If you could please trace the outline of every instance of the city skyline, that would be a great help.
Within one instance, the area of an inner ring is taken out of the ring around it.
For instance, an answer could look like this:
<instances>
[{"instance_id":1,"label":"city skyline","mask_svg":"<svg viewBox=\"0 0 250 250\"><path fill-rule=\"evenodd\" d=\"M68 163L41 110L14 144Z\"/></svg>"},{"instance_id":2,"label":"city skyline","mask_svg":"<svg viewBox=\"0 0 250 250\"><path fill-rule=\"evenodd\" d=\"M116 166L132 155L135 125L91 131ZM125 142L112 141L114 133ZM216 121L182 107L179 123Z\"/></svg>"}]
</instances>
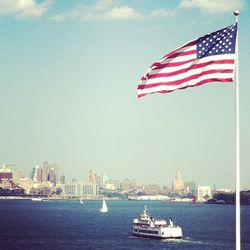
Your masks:
<instances>
[{"instance_id":1,"label":"city skyline","mask_svg":"<svg viewBox=\"0 0 250 250\"><path fill-rule=\"evenodd\" d=\"M161 195L165 194L181 196L189 196L185 198L190 198L190 195L194 195L195 190L198 188L195 182L184 182L181 176L180 170L178 169L175 176L172 181L172 187L165 185L162 186L157 183L138 183L136 179L123 178L123 180L110 178L106 173L98 173L91 169L88 172L88 176L82 177L79 176L71 179L67 178L64 174L59 171L60 167L55 163L49 163L46 161L40 165L36 165L31 172L30 177L24 176L19 168L17 164L3 164L0 170L0 184L1 194L18 195L30 196L35 195L45 195L51 198L73 198L82 196L95 197L95 198L106 193L112 193L112 195L117 195L116 191L120 191L119 195L124 198L125 193L128 195L136 196L145 195Z\"/></svg>"},{"instance_id":2,"label":"city skyline","mask_svg":"<svg viewBox=\"0 0 250 250\"><path fill-rule=\"evenodd\" d=\"M191 180L184 178L179 168L175 170L175 172L170 174L169 176L171 179L169 183L164 182L162 183L158 183L155 181L144 183L146 182L141 182L134 176L126 176L115 178L107 172L98 172L94 169L85 169L84 173L72 176L66 176L63 170L58 163L43 161L43 163L37 164L29 170L27 174L23 173L21 167L16 163L4 163L0 168L0 170L4 171L4 169L14 170L18 172L18 178L17 176L13 179L14 183L19 183L19 178L23 179L30 179L34 183L43 183L48 181L52 184L63 183L70 183L74 181L80 180L88 182L91 175L100 177L105 178L106 181L115 181L122 182L128 180L137 182L138 185L146 186L149 185L158 185L163 188L164 187L170 190L181 190L185 189L190 186L204 186L204 183L201 183L197 180ZM211 188L221 190L232 190L227 186L223 186L214 184L208 184ZM48 177L49 171L51 169L56 169L56 177L52 182ZM61 178L63 178L64 182L61 182ZM44 174L44 166L46 170ZM41 170L38 175L38 170Z\"/></svg>"},{"instance_id":3,"label":"city skyline","mask_svg":"<svg viewBox=\"0 0 250 250\"><path fill-rule=\"evenodd\" d=\"M240 92L241 174L241 189L250 188L250 177L248 153L250 146L250 106L248 99L250 88L247 83L250 76L248 61L250 50L248 43L250 39L249 22L249 6L247 1L199 1L194 0L164 1L145 0L142 5L139 1L123 0L54 1L46 0L42 1L28 0L21 5L18 1L6 1L0 4L0 27L3 33L0 38L1 68L0 80L1 84L0 99L1 130L0 163L17 162L27 175L32 168L46 159L50 162L56 162L67 176L73 177L90 169L100 173L108 173L115 179L134 176L141 183L157 183L170 185L178 167L186 180L194 181L198 184L235 189L235 94L234 83L223 84L217 82L198 87L163 95L157 94L138 100L136 89L140 79L150 64L165 54L186 42L234 23L233 9L239 8Z\"/></svg>"}]
</instances>

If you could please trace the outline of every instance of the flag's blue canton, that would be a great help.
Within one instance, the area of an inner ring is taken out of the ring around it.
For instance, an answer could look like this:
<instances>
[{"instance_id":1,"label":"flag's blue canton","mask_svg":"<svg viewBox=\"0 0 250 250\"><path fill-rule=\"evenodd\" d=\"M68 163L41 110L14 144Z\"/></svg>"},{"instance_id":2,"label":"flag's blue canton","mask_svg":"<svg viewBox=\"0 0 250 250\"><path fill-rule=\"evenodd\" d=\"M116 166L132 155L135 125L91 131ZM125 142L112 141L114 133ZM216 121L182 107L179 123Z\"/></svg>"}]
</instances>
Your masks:
<instances>
[{"instance_id":1,"label":"flag's blue canton","mask_svg":"<svg viewBox=\"0 0 250 250\"><path fill-rule=\"evenodd\" d=\"M235 48L237 29L237 24L235 24L223 29L206 35L197 39L197 58L200 58L208 56L224 54L234 54L235 52Z\"/></svg>"}]
</instances>

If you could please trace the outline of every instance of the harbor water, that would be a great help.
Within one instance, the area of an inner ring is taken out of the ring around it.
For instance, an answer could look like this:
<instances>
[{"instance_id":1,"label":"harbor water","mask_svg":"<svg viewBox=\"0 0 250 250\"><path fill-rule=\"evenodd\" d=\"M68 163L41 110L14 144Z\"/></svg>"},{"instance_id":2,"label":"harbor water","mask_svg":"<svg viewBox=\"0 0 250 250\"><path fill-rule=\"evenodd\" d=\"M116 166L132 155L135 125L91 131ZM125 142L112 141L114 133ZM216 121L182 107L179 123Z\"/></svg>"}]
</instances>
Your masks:
<instances>
[{"instance_id":1,"label":"harbor water","mask_svg":"<svg viewBox=\"0 0 250 250\"><path fill-rule=\"evenodd\" d=\"M30 250L28 249L55 250L78 250L82 249L91 250L99 249L112 250L163 249L226 250L235 249L235 206L231 205L182 204L163 203L159 201L106 201L109 210L108 213L99 213L102 201L86 201L82 204L78 201L49 201L13 200L0 200L0 249L11 250L19 249ZM182 227L184 237L180 240L161 240L138 238L131 235L132 220L138 216L146 204L151 215L156 218L164 218L168 220L171 216L174 223ZM244 250L250 249L250 206L241 206L241 236L242 242L241 249Z\"/></svg>"}]
</instances>

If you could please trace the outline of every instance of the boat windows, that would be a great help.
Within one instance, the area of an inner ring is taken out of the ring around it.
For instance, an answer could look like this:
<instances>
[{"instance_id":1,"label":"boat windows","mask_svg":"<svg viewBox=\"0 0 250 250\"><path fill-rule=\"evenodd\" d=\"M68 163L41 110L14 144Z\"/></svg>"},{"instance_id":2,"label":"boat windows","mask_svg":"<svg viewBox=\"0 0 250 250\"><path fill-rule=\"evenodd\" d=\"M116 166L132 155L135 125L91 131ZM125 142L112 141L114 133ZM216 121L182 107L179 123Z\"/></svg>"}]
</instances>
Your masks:
<instances>
[{"instance_id":1,"label":"boat windows","mask_svg":"<svg viewBox=\"0 0 250 250\"><path fill-rule=\"evenodd\" d=\"M154 234L158 234L158 231L146 230L141 230L140 228L139 232L142 233Z\"/></svg>"}]
</instances>

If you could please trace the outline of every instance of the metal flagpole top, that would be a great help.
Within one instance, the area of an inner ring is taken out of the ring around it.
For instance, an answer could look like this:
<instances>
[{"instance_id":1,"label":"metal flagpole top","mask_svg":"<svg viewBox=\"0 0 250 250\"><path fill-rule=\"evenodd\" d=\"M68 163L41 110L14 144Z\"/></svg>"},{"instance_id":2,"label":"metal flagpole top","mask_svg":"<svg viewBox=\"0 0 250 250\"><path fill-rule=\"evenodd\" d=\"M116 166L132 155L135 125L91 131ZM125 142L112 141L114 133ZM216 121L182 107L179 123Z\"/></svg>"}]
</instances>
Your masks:
<instances>
[{"instance_id":1,"label":"metal flagpole top","mask_svg":"<svg viewBox=\"0 0 250 250\"><path fill-rule=\"evenodd\" d=\"M234 10L234 15L237 16L238 16L240 12L238 11L240 10Z\"/></svg>"},{"instance_id":2,"label":"metal flagpole top","mask_svg":"<svg viewBox=\"0 0 250 250\"><path fill-rule=\"evenodd\" d=\"M239 10L234 10L234 15L236 19L236 23L237 23L239 14L240 14Z\"/></svg>"}]
</instances>

